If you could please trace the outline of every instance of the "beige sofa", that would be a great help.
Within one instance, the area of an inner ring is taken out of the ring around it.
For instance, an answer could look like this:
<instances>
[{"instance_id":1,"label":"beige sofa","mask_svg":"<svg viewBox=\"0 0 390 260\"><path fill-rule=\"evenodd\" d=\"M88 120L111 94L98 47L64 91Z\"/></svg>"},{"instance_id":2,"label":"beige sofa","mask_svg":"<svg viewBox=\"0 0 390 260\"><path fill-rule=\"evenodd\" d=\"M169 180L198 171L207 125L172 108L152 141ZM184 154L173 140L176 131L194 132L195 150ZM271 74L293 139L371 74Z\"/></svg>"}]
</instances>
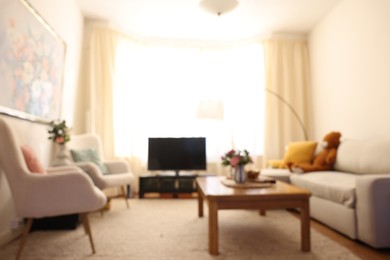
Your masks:
<instances>
[{"instance_id":1,"label":"beige sofa","mask_svg":"<svg viewBox=\"0 0 390 260\"><path fill-rule=\"evenodd\" d=\"M312 194L310 201L310 211L311 217L323 223L353 239L359 240L375 248L385 248L390 247L390 141L380 141L344 140L339 147L334 171L316 172L301 174L291 174L288 170L268 169L262 169L261 174L290 182L294 185L310 190Z\"/></svg>"}]
</instances>

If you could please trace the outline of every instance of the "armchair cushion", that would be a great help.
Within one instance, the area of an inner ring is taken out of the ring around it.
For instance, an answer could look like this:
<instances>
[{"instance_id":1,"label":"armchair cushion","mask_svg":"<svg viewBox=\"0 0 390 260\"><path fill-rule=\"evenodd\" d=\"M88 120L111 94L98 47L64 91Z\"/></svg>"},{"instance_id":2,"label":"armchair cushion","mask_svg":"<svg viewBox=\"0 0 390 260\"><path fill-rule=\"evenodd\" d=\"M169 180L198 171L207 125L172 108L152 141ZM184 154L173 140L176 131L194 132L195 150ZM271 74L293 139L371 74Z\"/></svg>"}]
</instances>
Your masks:
<instances>
[{"instance_id":1,"label":"armchair cushion","mask_svg":"<svg viewBox=\"0 0 390 260\"><path fill-rule=\"evenodd\" d=\"M30 147L26 145L22 145L21 148L26 164L30 172L35 173L39 173L43 174L47 172L45 170L44 168L39 160L36 155L33 149Z\"/></svg>"},{"instance_id":2,"label":"armchair cushion","mask_svg":"<svg viewBox=\"0 0 390 260\"><path fill-rule=\"evenodd\" d=\"M90 148L89 149L75 150L71 150L71 154L74 161L77 162L92 162L96 164L104 175L109 174L109 172L107 168L103 163L97 151L97 150Z\"/></svg>"}]
</instances>

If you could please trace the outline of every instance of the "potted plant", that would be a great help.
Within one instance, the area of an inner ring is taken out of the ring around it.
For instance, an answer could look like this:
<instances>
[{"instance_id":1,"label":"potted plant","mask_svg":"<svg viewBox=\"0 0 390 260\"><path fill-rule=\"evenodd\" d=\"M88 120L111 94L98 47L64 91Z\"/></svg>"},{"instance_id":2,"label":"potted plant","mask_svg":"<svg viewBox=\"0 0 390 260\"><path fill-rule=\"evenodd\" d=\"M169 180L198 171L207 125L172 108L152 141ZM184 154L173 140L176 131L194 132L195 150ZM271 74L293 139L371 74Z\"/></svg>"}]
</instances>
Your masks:
<instances>
[{"instance_id":1,"label":"potted plant","mask_svg":"<svg viewBox=\"0 0 390 260\"><path fill-rule=\"evenodd\" d=\"M50 124L51 128L48 131L49 135L48 139L53 141L55 145L55 152L54 159L52 163L52 166L56 166L67 165L71 163L69 152L68 152L65 144L69 141L70 141L70 128L67 127L65 119L57 122L53 121Z\"/></svg>"},{"instance_id":2,"label":"potted plant","mask_svg":"<svg viewBox=\"0 0 390 260\"><path fill-rule=\"evenodd\" d=\"M48 130L49 135L48 139L53 141L53 142L58 144L63 145L67 142L70 141L70 137L69 133L70 129L67 127L66 122L64 119L63 121L57 122L52 121L50 124L51 125L51 129Z\"/></svg>"}]
</instances>

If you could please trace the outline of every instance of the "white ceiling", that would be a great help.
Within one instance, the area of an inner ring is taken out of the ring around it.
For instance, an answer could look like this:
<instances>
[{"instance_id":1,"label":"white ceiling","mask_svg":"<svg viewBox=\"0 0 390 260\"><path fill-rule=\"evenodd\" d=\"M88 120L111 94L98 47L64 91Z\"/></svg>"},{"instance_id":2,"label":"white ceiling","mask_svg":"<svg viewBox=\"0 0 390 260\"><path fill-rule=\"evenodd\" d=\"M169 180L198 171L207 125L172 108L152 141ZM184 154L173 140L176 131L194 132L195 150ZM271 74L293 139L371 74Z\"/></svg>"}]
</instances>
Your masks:
<instances>
[{"instance_id":1,"label":"white ceiling","mask_svg":"<svg viewBox=\"0 0 390 260\"><path fill-rule=\"evenodd\" d=\"M85 17L107 21L113 25L124 30L140 36L161 38L191 40L233 40L249 38L275 33L295 33L306 34L328 13L342 0L240 0L236 9L220 16L209 13L199 7L200 0L76 0Z\"/></svg>"}]
</instances>

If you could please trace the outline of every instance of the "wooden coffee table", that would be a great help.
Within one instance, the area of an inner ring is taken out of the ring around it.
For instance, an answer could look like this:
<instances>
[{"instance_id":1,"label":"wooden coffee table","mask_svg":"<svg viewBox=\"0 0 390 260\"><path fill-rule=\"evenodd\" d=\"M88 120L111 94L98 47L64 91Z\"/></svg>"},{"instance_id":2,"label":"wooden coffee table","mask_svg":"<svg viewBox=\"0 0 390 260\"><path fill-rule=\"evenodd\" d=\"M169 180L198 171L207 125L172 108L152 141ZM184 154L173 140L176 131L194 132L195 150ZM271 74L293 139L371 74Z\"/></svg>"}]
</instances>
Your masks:
<instances>
[{"instance_id":1,"label":"wooden coffee table","mask_svg":"<svg viewBox=\"0 0 390 260\"><path fill-rule=\"evenodd\" d=\"M267 209L277 209L300 208L301 232L301 250L305 252L311 251L310 238L309 196L311 195L309 191L278 181L270 187L264 188L233 188L225 186L221 181L227 177L221 177L211 176L209 177L199 177L196 179L198 191L198 211L199 217L203 217L203 201L206 200L208 204L209 212L209 253L213 255L218 255L218 210L225 209L258 209L263 215Z\"/></svg>"}]
</instances>

